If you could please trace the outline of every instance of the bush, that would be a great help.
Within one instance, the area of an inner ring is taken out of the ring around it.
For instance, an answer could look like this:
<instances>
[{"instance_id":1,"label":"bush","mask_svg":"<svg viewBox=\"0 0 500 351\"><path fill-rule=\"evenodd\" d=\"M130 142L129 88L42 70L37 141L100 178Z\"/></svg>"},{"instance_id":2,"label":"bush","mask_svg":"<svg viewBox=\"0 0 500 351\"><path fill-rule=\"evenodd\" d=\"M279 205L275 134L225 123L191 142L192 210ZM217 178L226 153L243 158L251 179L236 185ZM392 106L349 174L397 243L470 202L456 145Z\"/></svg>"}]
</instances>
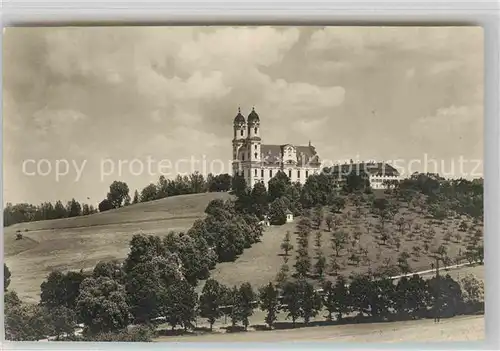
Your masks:
<instances>
[{"instance_id":1,"label":"bush","mask_svg":"<svg viewBox=\"0 0 500 351\"><path fill-rule=\"evenodd\" d=\"M156 331L152 327L144 326L138 326L116 332L101 333L91 337L85 338L85 341L106 342L151 342L156 335Z\"/></svg>"}]
</instances>

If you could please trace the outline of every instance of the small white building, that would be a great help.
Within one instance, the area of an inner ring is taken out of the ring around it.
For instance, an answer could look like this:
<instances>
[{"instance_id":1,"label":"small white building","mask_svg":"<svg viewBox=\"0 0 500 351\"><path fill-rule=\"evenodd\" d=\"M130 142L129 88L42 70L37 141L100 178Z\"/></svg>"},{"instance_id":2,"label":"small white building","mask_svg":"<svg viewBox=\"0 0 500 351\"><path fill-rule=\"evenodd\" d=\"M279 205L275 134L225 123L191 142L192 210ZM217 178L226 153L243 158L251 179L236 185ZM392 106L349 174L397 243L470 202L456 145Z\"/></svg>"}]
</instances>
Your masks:
<instances>
[{"instance_id":1,"label":"small white building","mask_svg":"<svg viewBox=\"0 0 500 351\"><path fill-rule=\"evenodd\" d=\"M270 222L268 217L269 216L265 215L263 220L258 223L264 227L266 227L270 226Z\"/></svg>"},{"instance_id":2,"label":"small white building","mask_svg":"<svg viewBox=\"0 0 500 351\"><path fill-rule=\"evenodd\" d=\"M286 213L286 222L288 223L293 222L293 213L289 210L287 210Z\"/></svg>"}]
</instances>

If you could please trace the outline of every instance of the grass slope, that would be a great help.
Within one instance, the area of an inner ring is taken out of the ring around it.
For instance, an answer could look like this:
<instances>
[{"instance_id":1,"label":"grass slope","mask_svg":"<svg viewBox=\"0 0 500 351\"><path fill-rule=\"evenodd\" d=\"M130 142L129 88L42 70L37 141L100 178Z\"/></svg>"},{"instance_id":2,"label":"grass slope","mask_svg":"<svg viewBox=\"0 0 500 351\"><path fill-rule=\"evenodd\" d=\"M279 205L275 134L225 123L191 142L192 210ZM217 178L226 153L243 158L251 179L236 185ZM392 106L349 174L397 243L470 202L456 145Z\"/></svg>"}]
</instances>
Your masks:
<instances>
[{"instance_id":1,"label":"grass slope","mask_svg":"<svg viewBox=\"0 0 500 351\"><path fill-rule=\"evenodd\" d=\"M474 225L471 217L463 216L455 218L449 218L439 221L431 218L426 211L412 207L401 201L398 205L398 212L384 225L392 238L400 237L400 248L390 239L385 245L379 240L376 226L379 221L379 217L371 213L371 204L364 203L358 208L349 200L341 213L334 214L341 222L338 228L347 232L351 239L355 231L362 232L359 242L354 244L349 240L337 259L341 267L338 273L347 276L355 272L359 273L366 272L369 268L373 271L380 267L388 264L397 265L399 255L405 250L412 256L408 261L412 272L430 269L434 260L430 257L430 252L425 252L423 233L431 229L435 232L434 237L429 244L431 250L436 248L441 244L446 245L448 256L453 259L457 257L460 251L465 253L466 243L466 233L460 232L458 228L461 222L465 221L474 230L481 228L481 224ZM294 222L279 226L272 226L266 229L261 242L248 249L233 263L220 263L212 273L212 277L227 285L233 286L248 281L256 288L260 287L274 280L283 262L282 252L280 245L288 230L291 234L291 243L295 246L290 254L288 264L291 272L295 272L294 268L298 236L295 232L297 223L301 218L295 218ZM327 260L327 266L331 263L334 252L331 246L330 235L324 220L319 230L315 230L311 233L309 242L311 263L315 264L315 232L322 232L321 249ZM353 253L361 257L361 249L366 250L368 259L357 266L347 259ZM407 227L402 234L396 221L403 216L411 225L411 231ZM448 242L444 240L446 232L461 234L461 240L454 239ZM413 253L413 246L420 246L421 252L418 256ZM325 219L329 209L325 208ZM379 192L378 197L385 196ZM408 235L412 231L414 235Z\"/></svg>"},{"instance_id":2,"label":"grass slope","mask_svg":"<svg viewBox=\"0 0 500 351\"><path fill-rule=\"evenodd\" d=\"M34 302L39 299L40 285L52 269L68 270L91 269L99 260L124 259L129 252L129 242L133 235L141 231L149 234L164 235L172 230L177 231L189 229L195 220L202 217L207 204L214 199L227 199L231 196L226 193L204 193L166 198L150 202L137 204L127 207L87 216L17 224L4 229L4 253L5 261L12 273L10 289L17 291L21 299ZM17 230L22 230L23 240L15 240Z\"/></svg>"}]
</instances>

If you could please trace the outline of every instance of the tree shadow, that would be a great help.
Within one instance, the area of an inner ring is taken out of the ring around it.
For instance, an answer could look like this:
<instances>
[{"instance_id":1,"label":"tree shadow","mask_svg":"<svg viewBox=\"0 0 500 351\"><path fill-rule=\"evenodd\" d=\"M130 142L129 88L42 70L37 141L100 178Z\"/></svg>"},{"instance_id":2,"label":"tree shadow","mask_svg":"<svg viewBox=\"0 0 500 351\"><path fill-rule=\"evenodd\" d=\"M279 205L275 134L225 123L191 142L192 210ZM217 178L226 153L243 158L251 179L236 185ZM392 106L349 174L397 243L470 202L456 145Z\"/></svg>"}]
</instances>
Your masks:
<instances>
[{"instance_id":1,"label":"tree shadow","mask_svg":"<svg viewBox=\"0 0 500 351\"><path fill-rule=\"evenodd\" d=\"M220 329L224 329L226 333L236 333L247 332L243 326L235 325L237 326L229 326L223 327Z\"/></svg>"}]
</instances>

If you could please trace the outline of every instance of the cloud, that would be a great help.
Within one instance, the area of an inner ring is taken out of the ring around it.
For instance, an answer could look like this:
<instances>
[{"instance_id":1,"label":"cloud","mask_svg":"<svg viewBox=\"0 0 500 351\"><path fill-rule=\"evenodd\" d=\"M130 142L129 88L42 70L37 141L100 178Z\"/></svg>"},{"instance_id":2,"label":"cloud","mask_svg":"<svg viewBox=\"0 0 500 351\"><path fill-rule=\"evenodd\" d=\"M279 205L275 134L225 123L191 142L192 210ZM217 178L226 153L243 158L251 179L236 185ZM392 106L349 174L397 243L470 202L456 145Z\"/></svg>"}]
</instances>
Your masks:
<instances>
[{"instance_id":1,"label":"cloud","mask_svg":"<svg viewBox=\"0 0 500 351\"><path fill-rule=\"evenodd\" d=\"M391 48L400 51L417 51L421 53L435 54L442 52L447 52L460 53L458 47L463 47L469 45L480 46L482 42L476 39L482 38L482 27L395 27L327 27L312 33L308 47L308 50L313 51L335 50L339 48L349 51L354 54L376 53Z\"/></svg>"},{"instance_id":2,"label":"cloud","mask_svg":"<svg viewBox=\"0 0 500 351\"><path fill-rule=\"evenodd\" d=\"M80 122L86 119L87 117L79 111L69 110L52 110L45 108L34 113L33 120L37 133L44 136L49 135L59 134L59 135L68 133L70 128L73 130L78 129Z\"/></svg>"},{"instance_id":3,"label":"cloud","mask_svg":"<svg viewBox=\"0 0 500 351\"><path fill-rule=\"evenodd\" d=\"M238 70L243 71L245 67L259 65L268 66L274 63L281 61L286 52L296 43L299 38L299 30L296 28L278 29L269 27L240 27L237 29L230 27L217 28L209 33L202 32L197 35L195 40L185 43L181 48L179 52L179 57L184 65L194 67L213 67L213 65L220 67L234 66Z\"/></svg>"},{"instance_id":4,"label":"cloud","mask_svg":"<svg viewBox=\"0 0 500 351\"><path fill-rule=\"evenodd\" d=\"M127 159L149 155L170 160L203 154L212 159L226 159L231 156L232 121L239 105L246 116L255 107L261 118L263 143L307 144L309 138L325 158L349 157L352 152L384 158L407 155L426 147L451 155L454 151L450 143L435 131L446 128L445 120L455 124L449 138L462 134L461 149L473 148L482 135L461 117L455 120L439 109L455 107L454 116L477 115L476 106L482 106L482 31L472 28L417 28L349 27L327 28L283 27L207 27L131 27L15 28L6 32L4 39L4 131L6 185L11 201L37 201L77 198L101 198L107 185L97 182L100 158ZM20 169L22 160L29 157L88 158L88 171L78 186L64 178L58 183L21 176ZM146 186L151 176L128 176L122 178L133 186ZM423 116L430 116L430 121L415 122ZM411 132L410 125L422 132Z\"/></svg>"},{"instance_id":5,"label":"cloud","mask_svg":"<svg viewBox=\"0 0 500 351\"><path fill-rule=\"evenodd\" d=\"M483 106L479 105L473 106L451 106L438 109L433 115L422 117L418 119L410 126L413 137L418 140L420 145L425 145L425 149L443 157L448 157L452 155L479 158L483 157L483 140L484 111Z\"/></svg>"}]
</instances>

